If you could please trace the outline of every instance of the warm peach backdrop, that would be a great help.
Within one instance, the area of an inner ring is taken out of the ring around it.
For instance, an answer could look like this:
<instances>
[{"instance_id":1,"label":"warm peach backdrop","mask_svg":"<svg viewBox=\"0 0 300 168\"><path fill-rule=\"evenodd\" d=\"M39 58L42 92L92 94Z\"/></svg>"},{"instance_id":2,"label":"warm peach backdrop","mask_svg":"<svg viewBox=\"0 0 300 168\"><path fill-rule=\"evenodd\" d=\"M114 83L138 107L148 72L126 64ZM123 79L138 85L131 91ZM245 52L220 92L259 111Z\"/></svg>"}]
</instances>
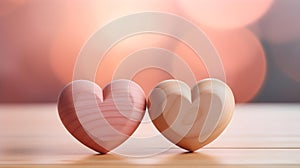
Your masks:
<instances>
[{"instance_id":1,"label":"warm peach backdrop","mask_svg":"<svg viewBox=\"0 0 300 168\"><path fill-rule=\"evenodd\" d=\"M300 24L298 17L300 13L300 0L230 0L226 1L218 0L192 0L188 1L180 0L135 0L131 1L121 0L76 0L72 1L66 0L0 0L0 102L51 102L56 101L58 95L63 86L72 80L73 67L77 56L81 48L89 36L110 20L129 14L145 11L156 11L173 13L191 21L205 32L219 53L224 66L228 84L232 89L238 102L264 101L299 102L300 98ZM153 47L163 48L175 53L189 65L199 80L208 76L203 64L196 56L189 47L174 39L164 36L147 34L143 34L122 40L109 51L104 60L100 65L96 80L99 85L103 87L113 78L113 72L118 64L131 53L142 48ZM147 93L156 83L162 80L172 78L169 73L153 68L149 68L137 73L132 79L139 83ZM160 59L159 61L165 61L167 65L179 71L181 67L167 60Z\"/></svg>"}]
</instances>

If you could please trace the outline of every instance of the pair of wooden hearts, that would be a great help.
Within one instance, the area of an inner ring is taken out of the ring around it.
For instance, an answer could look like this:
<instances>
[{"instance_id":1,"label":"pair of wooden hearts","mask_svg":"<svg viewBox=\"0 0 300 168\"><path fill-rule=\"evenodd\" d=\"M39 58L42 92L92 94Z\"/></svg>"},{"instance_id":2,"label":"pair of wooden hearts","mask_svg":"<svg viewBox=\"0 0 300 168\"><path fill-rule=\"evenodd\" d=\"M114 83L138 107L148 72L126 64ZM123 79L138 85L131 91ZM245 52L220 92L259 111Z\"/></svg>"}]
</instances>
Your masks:
<instances>
[{"instance_id":1,"label":"pair of wooden hearts","mask_svg":"<svg viewBox=\"0 0 300 168\"><path fill-rule=\"evenodd\" d=\"M183 82L176 80L167 80L160 83L152 90L147 101L143 91L140 86L132 81L123 79L113 81L102 90L98 85L92 82L84 80L73 81L64 88L59 98L58 105L58 111L61 119L64 125L67 129L75 138L88 147L100 153L107 153L121 144L130 137L139 125L145 113L146 107L148 105L149 114L152 121L156 127L165 137L178 146L190 151L194 151L209 143L219 136L228 124L234 111L234 97L229 87L222 81L215 79L205 79L197 83L192 89Z\"/></svg>"}]
</instances>

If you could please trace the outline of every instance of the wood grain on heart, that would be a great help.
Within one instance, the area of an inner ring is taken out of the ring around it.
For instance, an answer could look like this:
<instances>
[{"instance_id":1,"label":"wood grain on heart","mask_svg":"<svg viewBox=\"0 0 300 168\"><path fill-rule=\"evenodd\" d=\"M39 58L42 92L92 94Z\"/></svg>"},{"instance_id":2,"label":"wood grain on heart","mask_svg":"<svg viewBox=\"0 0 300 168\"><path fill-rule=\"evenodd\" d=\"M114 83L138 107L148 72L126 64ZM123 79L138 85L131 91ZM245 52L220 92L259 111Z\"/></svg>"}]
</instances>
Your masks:
<instances>
[{"instance_id":1,"label":"wood grain on heart","mask_svg":"<svg viewBox=\"0 0 300 168\"><path fill-rule=\"evenodd\" d=\"M71 83L64 88L59 98L58 105L58 109L59 115L66 129L79 141L90 148L101 153L106 153L118 146L131 136L140 123L144 115L146 106L146 99L143 90L134 82L127 80L116 80L107 85L103 90L96 84L92 82L84 80L78 80Z\"/></svg>"},{"instance_id":2,"label":"wood grain on heart","mask_svg":"<svg viewBox=\"0 0 300 168\"><path fill-rule=\"evenodd\" d=\"M168 139L175 144L190 151L194 151L202 147L211 142L219 136L228 124L233 114L235 103L233 94L230 88L222 81L210 78L198 82L191 90L188 85L181 81L175 80L169 80L159 83L151 92L148 101L149 114L156 128Z\"/></svg>"}]
</instances>

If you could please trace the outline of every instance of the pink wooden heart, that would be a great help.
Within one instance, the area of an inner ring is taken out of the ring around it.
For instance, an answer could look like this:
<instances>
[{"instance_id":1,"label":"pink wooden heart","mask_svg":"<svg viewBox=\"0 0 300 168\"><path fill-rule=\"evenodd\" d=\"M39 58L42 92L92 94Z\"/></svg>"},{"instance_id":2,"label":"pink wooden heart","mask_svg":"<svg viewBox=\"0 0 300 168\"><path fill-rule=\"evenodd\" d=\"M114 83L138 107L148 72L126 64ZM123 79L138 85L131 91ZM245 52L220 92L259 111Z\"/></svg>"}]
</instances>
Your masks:
<instances>
[{"instance_id":1,"label":"pink wooden heart","mask_svg":"<svg viewBox=\"0 0 300 168\"><path fill-rule=\"evenodd\" d=\"M219 136L228 124L233 113L235 104L234 101L234 97L229 87L222 81L215 79L206 79L198 82L192 89L185 83L177 80L168 80L160 83L151 91L148 102L149 114L152 121L158 130L168 139L175 144L190 151L194 151L202 147L211 142Z\"/></svg>"},{"instance_id":2,"label":"pink wooden heart","mask_svg":"<svg viewBox=\"0 0 300 168\"><path fill-rule=\"evenodd\" d=\"M63 90L58 101L58 110L61 120L66 128L75 138L88 147L100 153L106 153L117 147L132 135L140 123L145 113L146 101L144 93L140 86L133 82L128 80L116 80L107 85L103 90L96 84L92 82L84 80L77 80L67 85Z\"/></svg>"}]
</instances>

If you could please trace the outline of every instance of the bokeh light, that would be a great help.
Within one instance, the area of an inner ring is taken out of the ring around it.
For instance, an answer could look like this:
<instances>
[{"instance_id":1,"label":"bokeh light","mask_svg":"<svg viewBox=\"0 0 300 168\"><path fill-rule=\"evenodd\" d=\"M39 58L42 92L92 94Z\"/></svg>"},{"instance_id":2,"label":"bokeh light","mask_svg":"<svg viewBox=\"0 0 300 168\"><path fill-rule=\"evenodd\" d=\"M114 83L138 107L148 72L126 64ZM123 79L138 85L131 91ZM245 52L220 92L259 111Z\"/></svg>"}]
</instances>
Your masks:
<instances>
[{"instance_id":1,"label":"bokeh light","mask_svg":"<svg viewBox=\"0 0 300 168\"><path fill-rule=\"evenodd\" d=\"M8 15L0 19L1 30L0 33L0 49L1 53L0 72L0 82L1 80L0 93L5 96L0 97L0 101L8 102L13 101L19 102L44 101L52 101L56 99L56 92L61 86L57 82L51 70L48 60L50 47L52 38L56 32L58 26L61 21L60 18L61 12L60 14L59 2L43 1L27 1L24 5ZM54 9L56 12L52 13ZM21 0L18 4L22 2Z\"/></svg>"},{"instance_id":2,"label":"bokeh light","mask_svg":"<svg viewBox=\"0 0 300 168\"><path fill-rule=\"evenodd\" d=\"M131 1L123 0L77 0L73 1L29 0L0 0L0 102L44 102L55 101L60 90L63 86L72 80L72 75L76 58L89 37L107 23L117 18L138 12L157 11L172 13L183 17L204 29L218 51L224 64L227 82L232 88L238 102L249 102L257 95L265 80L267 65L264 50L267 54L269 66L266 85L254 101L298 101L297 93L285 94L281 98L277 98L274 90L284 86L293 90L297 89L297 82L300 83L300 70L299 66L300 60L300 52L299 48L300 42L299 0L208 0L192 0L188 1L180 0L135 0ZM113 79L113 74L119 64L129 55L143 48L155 47L166 49L181 57L191 68L198 81L209 76L203 63L190 48L181 42L166 36L155 34L141 34L123 39L110 49L99 66L96 81L102 88ZM132 76L133 80L137 82L148 92L152 86L165 79L172 78L167 72L156 68L147 68ZM179 70L183 74L188 74L182 71L182 65L174 60L155 59L160 63L165 62L165 66L173 68L172 73ZM178 31L175 25L170 27L177 33L187 33ZM114 34L107 34L108 39ZM151 80L146 76L154 76ZM263 47L258 38L263 42Z\"/></svg>"},{"instance_id":3,"label":"bokeh light","mask_svg":"<svg viewBox=\"0 0 300 168\"><path fill-rule=\"evenodd\" d=\"M272 4L273 0L188 0L190 1L182 0L177 0L184 13L186 14L187 18L192 20L196 22L210 27L219 28L238 28L243 27L249 24L254 22L258 19L265 14Z\"/></svg>"},{"instance_id":4,"label":"bokeh light","mask_svg":"<svg viewBox=\"0 0 300 168\"><path fill-rule=\"evenodd\" d=\"M25 3L26 3L26 0L1 0L0 3L0 17L3 16L7 15L15 11L17 11L17 9Z\"/></svg>"},{"instance_id":5,"label":"bokeh light","mask_svg":"<svg viewBox=\"0 0 300 168\"><path fill-rule=\"evenodd\" d=\"M300 7L300 1L298 0L276 0L268 12L256 23L250 26L253 31L260 37L265 40L272 43L281 43L290 41L295 40L300 37L300 22L299 18L300 14L299 5Z\"/></svg>"},{"instance_id":6,"label":"bokeh light","mask_svg":"<svg viewBox=\"0 0 300 168\"><path fill-rule=\"evenodd\" d=\"M63 83L69 83L72 79L72 75L75 62L81 48L91 35L105 24L112 20L126 15L144 11L158 11L176 13L177 9L173 1L171 0L162 1L158 0L149 0L143 1L135 0L130 2L123 0L118 0L88 1L80 0L73 3L66 3L64 23L58 36L53 45L51 62L53 71ZM142 47L143 43L148 43L146 38L139 38L128 43L120 49L116 55L113 54L108 57L114 57L111 59L109 58L111 62L105 62L109 65L105 67L105 75L99 74L103 77L98 82L102 86L108 83L109 79L108 76L112 76L110 72L116 63L130 52L132 47L139 48L137 47ZM162 42L161 37L154 40L149 40L151 44L158 43L169 45L168 42ZM110 38L109 33L106 38Z\"/></svg>"},{"instance_id":7,"label":"bokeh light","mask_svg":"<svg viewBox=\"0 0 300 168\"><path fill-rule=\"evenodd\" d=\"M235 96L237 102L247 102L254 98L260 89L264 81L266 73L266 60L264 51L259 41L253 33L246 29L224 30L216 30L202 27L203 29L212 43L215 47L218 52L223 64L226 76L227 83L232 89ZM175 53L183 58L190 65L194 72L198 80L208 77L207 71L204 71L205 67L201 60L197 59L197 55L187 46L181 43L177 47ZM181 67L174 67L179 69Z\"/></svg>"},{"instance_id":8,"label":"bokeh light","mask_svg":"<svg viewBox=\"0 0 300 168\"><path fill-rule=\"evenodd\" d=\"M154 47L157 48L161 48L172 51L175 48L177 41L171 37L158 34L139 34L141 35L136 35L128 38L120 42L113 47L105 56L99 65L96 81L100 86L104 86L111 81L114 77L114 75L121 75L119 74L114 74L119 65L121 65L123 60L125 59L133 53L144 48ZM135 76L131 76L144 90L147 96L150 88L154 86L161 81L165 79L170 79L170 75L161 70L155 69L146 69L141 71ZM171 67L172 65L170 61L162 57L160 58L155 57L149 58L152 56L144 55L148 59L153 60L150 62L163 62L165 67ZM145 75L149 79L142 78L141 75ZM139 63L135 60L135 64ZM133 64L132 67L137 66ZM125 71L121 73L126 73Z\"/></svg>"}]
</instances>

